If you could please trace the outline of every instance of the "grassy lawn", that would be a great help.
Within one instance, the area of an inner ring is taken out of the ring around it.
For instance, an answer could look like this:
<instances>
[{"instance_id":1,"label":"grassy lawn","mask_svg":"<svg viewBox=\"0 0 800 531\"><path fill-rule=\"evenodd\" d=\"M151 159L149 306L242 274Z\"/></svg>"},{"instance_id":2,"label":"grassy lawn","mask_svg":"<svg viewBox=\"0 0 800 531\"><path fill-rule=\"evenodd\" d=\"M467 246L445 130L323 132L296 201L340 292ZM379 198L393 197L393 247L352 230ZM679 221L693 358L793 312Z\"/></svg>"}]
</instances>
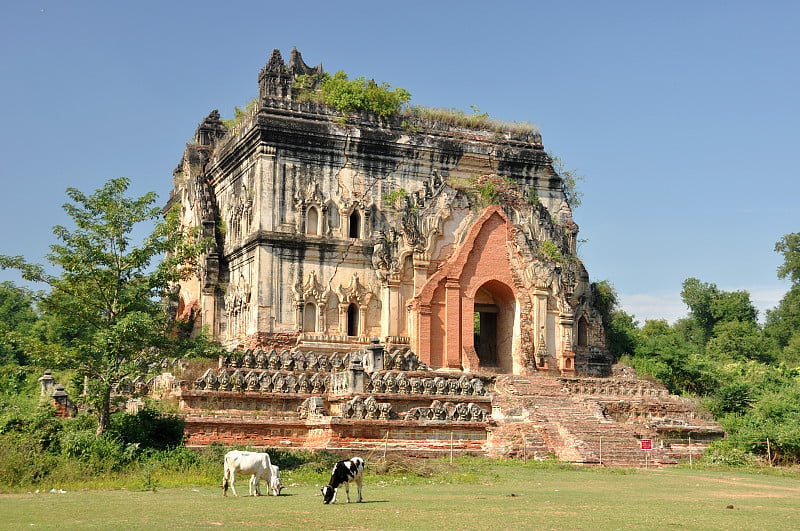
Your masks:
<instances>
[{"instance_id":1,"label":"grassy lawn","mask_svg":"<svg viewBox=\"0 0 800 531\"><path fill-rule=\"evenodd\" d=\"M153 491L112 490L77 490L58 494L47 492L0 495L0 529L206 529L226 526L283 529L378 529L383 530L458 529L594 529L800 529L800 481L796 477L775 477L739 471L703 471L684 469L626 471L612 470L562 470L510 462L467 462L446 475L418 478L366 474L363 504L346 504L343 488L335 505L323 506L316 481L284 475L285 491L281 497L222 497L220 488L209 486L158 488ZM237 480L240 494L248 492L245 478Z\"/></svg>"}]
</instances>

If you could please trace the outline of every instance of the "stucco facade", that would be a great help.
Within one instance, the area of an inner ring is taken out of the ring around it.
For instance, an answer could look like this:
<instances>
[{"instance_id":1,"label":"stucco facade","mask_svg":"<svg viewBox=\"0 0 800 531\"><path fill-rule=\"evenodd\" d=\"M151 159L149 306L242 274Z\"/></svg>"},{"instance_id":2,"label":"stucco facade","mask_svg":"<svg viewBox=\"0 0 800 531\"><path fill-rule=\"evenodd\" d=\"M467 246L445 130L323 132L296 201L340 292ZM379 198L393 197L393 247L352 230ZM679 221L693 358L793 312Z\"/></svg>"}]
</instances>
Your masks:
<instances>
[{"instance_id":1,"label":"stucco facade","mask_svg":"<svg viewBox=\"0 0 800 531\"><path fill-rule=\"evenodd\" d=\"M360 350L375 337L389 349L410 349L429 367L520 374L543 370L565 373L602 373L611 368L600 317L594 309L588 274L576 254L577 231L561 180L536 130L477 129L430 121L413 113L386 119L364 113L346 116L325 105L295 101L292 84L298 75L319 76L322 67L309 68L294 49L287 65L276 49L260 74L258 102L239 123L226 127L215 110L200 125L174 173L175 186L167 207L178 206L184 225L198 226L216 243L203 262L199 276L181 284L179 314L205 328L230 348L284 347L319 352Z\"/></svg>"}]
</instances>

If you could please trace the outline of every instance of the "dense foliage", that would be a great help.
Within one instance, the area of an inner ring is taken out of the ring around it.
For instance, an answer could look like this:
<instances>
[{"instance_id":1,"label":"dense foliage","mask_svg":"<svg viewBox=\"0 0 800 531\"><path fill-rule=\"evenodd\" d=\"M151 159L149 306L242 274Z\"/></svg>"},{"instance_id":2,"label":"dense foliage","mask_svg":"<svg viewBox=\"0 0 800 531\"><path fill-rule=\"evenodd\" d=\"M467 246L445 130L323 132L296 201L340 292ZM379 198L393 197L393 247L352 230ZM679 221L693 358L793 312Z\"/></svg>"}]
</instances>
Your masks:
<instances>
[{"instance_id":1,"label":"dense foliage","mask_svg":"<svg viewBox=\"0 0 800 531\"><path fill-rule=\"evenodd\" d=\"M42 312L39 334L19 333L31 319L31 298L21 291L16 294L19 319L6 321L6 328L13 327L13 333L4 334L2 343L15 347L14 340L23 345L27 355L35 355L41 365L71 370L79 387L71 395L84 401L96 415L98 434L110 428L113 390L125 379L142 374L163 358L180 356L203 344L177 332L181 326L165 310L163 303L176 295L171 286L194 272L193 265L206 244L191 233L181 229L177 213L172 211L163 220L154 192L135 198L126 197L129 180L120 178L111 180L89 196L73 188L66 190L71 202L63 205L75 228L57 226L52 230L60 242L51 246L47 259L58 272L53 275L41 265L28 263L23 257L0 255L0 267L18 269L25 280L47 284L51 291L38 299L37 310ZM154 224L154 230L138 245L132 236L141 224ZM27 362L12 350L18 364Z\"/></svg>"},{"instance_id":2,"label":"dense foliage","mask_svg":"<svg viewBox=\"0 0 800 531\"><path fill-rule=\"evenodd\" d=\"M786 235L775 247L784 255L784 263L778 270L779 277L790 279L793 285L775 309L769 310L763 326L757 321L757 312L746 291L725 291L692 277L684 281L681 295L690 312L688 316L672 324L659 320L648 320L641 327L634 317L616 308L611 311L607 327L610 346L616 358L633 366L640 375L648 375L660 379L673 393L699 396L727 431L728 439L720 449L733 454L753 454L770 458L773 462L796 463L800 460L800 233Z\"/></svg>"}]
</instances>

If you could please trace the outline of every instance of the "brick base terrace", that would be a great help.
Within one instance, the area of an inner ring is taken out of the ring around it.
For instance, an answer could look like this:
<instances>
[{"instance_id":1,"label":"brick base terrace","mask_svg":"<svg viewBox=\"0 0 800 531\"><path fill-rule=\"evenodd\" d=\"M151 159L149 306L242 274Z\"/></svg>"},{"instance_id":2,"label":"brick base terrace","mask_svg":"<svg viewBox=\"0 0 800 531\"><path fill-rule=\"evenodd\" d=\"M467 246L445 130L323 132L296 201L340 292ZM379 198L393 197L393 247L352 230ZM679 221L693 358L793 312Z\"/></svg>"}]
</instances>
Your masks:
<instances>
[{"instance_id":1,"label":"brick base terrace","mask_svg":"<svg viewBox=\"0 0 800 531\"><path fill-rule=\"evenodd\" d=\"M669 394L663 386L631 376L604 378L563 377L550 375L473 375L457 372L424 370L416 365L386 369L372 360L349 359L327 360L340 371L305 367L298 370L288 364L271 369L223 367L207 373L193 385L185 384L177 391L189 446L206 446L212 443L269 448L297 448L369 455L375 452L420 456L472 454L540 459L551 457L570 462L591 465L635 467L673 464L693 451L698 456L709 441L724 436L720 427L697 410L692 402ZM642 440L651 440L652 450L642 450ZM363 368L362 360L372 369L368 374Z\"/></svg>"}]
</instances>

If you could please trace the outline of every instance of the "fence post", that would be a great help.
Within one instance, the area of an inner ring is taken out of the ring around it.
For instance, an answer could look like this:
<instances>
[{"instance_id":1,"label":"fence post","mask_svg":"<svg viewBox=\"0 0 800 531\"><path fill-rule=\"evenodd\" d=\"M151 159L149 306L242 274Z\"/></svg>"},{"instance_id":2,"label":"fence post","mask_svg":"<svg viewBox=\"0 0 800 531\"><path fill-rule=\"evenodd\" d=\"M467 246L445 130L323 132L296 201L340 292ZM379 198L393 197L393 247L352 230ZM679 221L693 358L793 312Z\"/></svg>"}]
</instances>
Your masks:
<instances>
[{"instance_id":1,"label":"fence post","mask_svg":"<svg viewBox=\"0 0 800 531\"><path fill-rule=\"evenodd\" d=\"M769 438L766 439L767 449L768 461L770 466L772 466L772 463L771 450Z\"/></svg>"},{"instance_id":2,"label":"fence post","mask_svg":"<svg viewBox=\"0 0 800 531\"><path fill-rule=\"evenodd\" d=\"M523 444L523 462L527 462L527 451L526 438L526 434L524 433L522 434Z\"/></svg>"},{"instance_id":3,"label":"fence post","mask_svg":"<svg viewBox=\"0 0 800 531\"><path fill-rule=\"evenodd\" d=\"M601 467L603 463L602 456L602 437L600 437L599 440L599 464Z\"/></svg>"}]
</instances>

